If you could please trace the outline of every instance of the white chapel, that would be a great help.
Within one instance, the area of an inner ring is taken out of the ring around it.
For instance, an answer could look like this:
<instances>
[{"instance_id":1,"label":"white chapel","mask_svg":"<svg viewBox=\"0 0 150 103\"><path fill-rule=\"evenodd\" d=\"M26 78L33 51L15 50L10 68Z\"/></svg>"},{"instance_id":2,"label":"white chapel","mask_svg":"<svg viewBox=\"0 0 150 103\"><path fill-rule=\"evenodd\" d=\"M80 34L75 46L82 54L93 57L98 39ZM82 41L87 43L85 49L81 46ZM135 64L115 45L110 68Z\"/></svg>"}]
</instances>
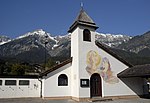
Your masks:
<instances>
[{"instance_id":1,"label":"white chapel","mask_svg":"<svg viewBox=\"0 0 150 103\"><path fill-rule=\"evenodd\" d=\"M102 44L96 41L95 40L96 29L99 27L96 24L86 12L82 7L80 11L73 24L70 27L68 31L71 35L71 58L51 68L43 73L37 78L23 78L19 77L9 78L0 77L1 83L0 89L0 93L5 92L6 87L10 90L8 94L12 96L5 96L10 98L13 97L20 97L19 93L22 93L22 97L38 97L55 99L60 98L71 99L79 101L86 100L94 97L105 98L110 98L137 97L146 93L143 89L143 85L145 85L146 79L138 76L132 77L121 77L121 73L127 69L133 66L127 62L108 48ZM6 83L3 83L7 80L16 80L16 87L12 85L5 86ZM12 95L9 93L16 90L17 94ZM24 86L19 85L21 79L23 84L24 82ZM28 93L24 93L28 89ZM28 85L28 88L24 87ZM4 97L0 95L0 98ZM31 92L34 91L34 94ZM31 93L32 95L28 94ZM7 95L7 93L4 94Z\"/></svg>"},{"instance_id":2,"label":"white chapel","mask_svg":"<svg viewBox=\"0 0 150 103\"><path fill-rule=\"evenodd\" d=\"M89 17L82 7L77 17L67 32L71 33L71 58L58 65L52 69L42 74L43 80L43 92L42 96L46 98L53 97L71 98L75 100L79 100L86 99L94 97L106 97L131 96L142 95L143 91L142 86L144 82L144 78L129 78L122 80L121 79L117 77L117 74L130 67L132 67L132 65L127 62L104 46L104 45L100 43L95 41L95 36L96 32L95 32L98 27L94 21ZM129 86L125 83L128 82ZM130 88L130 86L134 88L134 89ZM142 82L142 84L138 83ZM137 90L136 92L133 90Z\"/></svg>"}]
</instances>

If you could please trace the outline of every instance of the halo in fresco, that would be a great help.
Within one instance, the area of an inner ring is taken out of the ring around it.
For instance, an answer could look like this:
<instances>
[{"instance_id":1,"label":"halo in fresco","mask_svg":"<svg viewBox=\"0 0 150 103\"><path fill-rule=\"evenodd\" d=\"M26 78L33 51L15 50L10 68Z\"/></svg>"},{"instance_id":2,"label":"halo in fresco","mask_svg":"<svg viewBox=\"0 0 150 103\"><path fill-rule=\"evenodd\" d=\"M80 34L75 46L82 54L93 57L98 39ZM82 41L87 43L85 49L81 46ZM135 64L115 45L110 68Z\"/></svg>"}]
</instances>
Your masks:
<instances>
[{"instance_id":1,"label":"halo in fresco","mask_svg":"<svg viewBox=\"0 0 150 103\"><path fill-rule=\"evenodd\" d=\"M92 73L96 73L100 74L104 81L110 84L114 84L119 82L118 78L115 76L114 75L112 69L111 71L111 66L108 58L105 57L103 58L95 51L92 50L88 52L87 55L86 61L87 65L86 70L89 74L90 75L94 74Z\"/></svg>"},{"instance_id":2,"label":"halo in fresco","mask_svg":"<svg viewBox=\"0 0 150 103\"><path fill-rule=\"evenodd\" d=\"M87 71L90 75L96 72L97 72L97 70L101 61L101 58L99 54L95 51L89 51L87 55L87 61L86 59L87 67L86 69Z\"/></svg>"}]
</instances>

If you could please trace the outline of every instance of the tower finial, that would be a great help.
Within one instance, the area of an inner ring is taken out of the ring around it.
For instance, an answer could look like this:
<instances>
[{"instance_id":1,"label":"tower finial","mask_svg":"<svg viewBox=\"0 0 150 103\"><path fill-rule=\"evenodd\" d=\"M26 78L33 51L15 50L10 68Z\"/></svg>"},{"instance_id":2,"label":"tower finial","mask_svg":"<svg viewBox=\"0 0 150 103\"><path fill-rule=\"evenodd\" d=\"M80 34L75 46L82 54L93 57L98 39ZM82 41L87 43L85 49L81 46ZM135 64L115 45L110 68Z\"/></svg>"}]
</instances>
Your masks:
<instances>
[{"instance_id":1,"label":"tower finial","mask_svg":"<svg viewBox=\"0 0 150 103\"><path fill-rule=\"evenodd\" d=\"M81 2L80 4L82 11L83 9L83 2Z\"/></svg>"}]
</instances>

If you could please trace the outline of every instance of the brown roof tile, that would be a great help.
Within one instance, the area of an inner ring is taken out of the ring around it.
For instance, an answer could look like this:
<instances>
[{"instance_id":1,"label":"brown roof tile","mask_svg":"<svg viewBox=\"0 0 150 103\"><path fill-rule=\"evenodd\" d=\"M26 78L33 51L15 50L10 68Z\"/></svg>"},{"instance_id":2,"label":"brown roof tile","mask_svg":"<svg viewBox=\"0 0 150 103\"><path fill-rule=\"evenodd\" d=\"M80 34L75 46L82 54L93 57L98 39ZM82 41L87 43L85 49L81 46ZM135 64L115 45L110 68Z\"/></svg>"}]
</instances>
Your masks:
<instances>
[{"instance_id":1,"label":"brown roof tile","mask_svg":"<svg viewBox=\"0 0 150 103\"><path fill-rule=\"evenodd\" d=\"M37 75L0 75L0 78L27 78L36 79L40 77Z\"/></svg>"},{"instance_id":2,"label":"brown roof tile","mask_svg":"<svg viewBox=\"0 0 150 103\"><path fill-rule=\"evenodd\" d=\"M150 77L150 64L147 64L143 65L137 65L126 69L118 74L116 75L121 78L132 77Z\"/></svg>"},{"instance_id":3,"label":"brown roof tile","mask_svg":"<svg viewBox=\"0 0 150 103\"><path fill-rule=\"evenodd\" d=\"M79 13L79 14L72 25L71 26L68 31L68 32L72 32L76 27L77 25L81 25L93 27L96 29L98 28L95 23L87 14L83 9L84 8L82 8Z\"/></svg>"},{"instance_id":4,"label":"brown roof tile","mask_svg":"<svg viewBox=\"0 0 150 103\"><path fill-rule=\"evenodd\" d=\"M94 25L97 25L95 23L87 14L83 9L81 9L79 14L75 20L76 21L80 21L90 23Z\"/></svg>"},{"instance_id":5,"label":"brown roof tile","mask_svg":"<svg viewBox=\"0 0 150 103\"><path fill-rule=\"evenodd\" d=\"M97 41L95 41L95 43L98 47L102 49L117 59L122 62L126 65L130 67L134 66L125 60L120 56L115 53L106 46L103 44Z\"/></svg>"},{"instance_id":6,"label":"brown roof tile","mask_svg":"<svg viewBox=\"0 0 150 103\"><path fill-rule=\"evenodd\" d=\"M50 68L46 71L42 73L41 73L40 77L45 76L49 73L54 71L67 64L72 62L72 57L70 58L69 59L64 61L59 64L56 65L51 68Z\"/></svg>"}]
</instances>

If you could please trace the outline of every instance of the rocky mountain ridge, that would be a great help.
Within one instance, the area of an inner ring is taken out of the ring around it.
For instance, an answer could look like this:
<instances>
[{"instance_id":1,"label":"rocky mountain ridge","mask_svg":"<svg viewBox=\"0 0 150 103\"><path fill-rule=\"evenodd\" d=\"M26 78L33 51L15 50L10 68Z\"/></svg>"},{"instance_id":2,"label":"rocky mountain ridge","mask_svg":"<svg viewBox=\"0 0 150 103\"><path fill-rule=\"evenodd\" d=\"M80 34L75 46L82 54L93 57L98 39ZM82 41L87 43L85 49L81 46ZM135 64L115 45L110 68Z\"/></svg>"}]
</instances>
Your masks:
<instances>
[{"instance_id":1,"label":"rocky mountain ridge","mask_svg":"<svg viewBox=\"0 0 150 103\"><path fill-rule=\"evenodd\" d=\"M117 47L119 49L132 52L139 54L137 53L141 54L139 53L145 53L149 54L150 52L150 31L147 32L141 35L136 36L131 39L127 42L124 42Z\"/></svg>"},{"instance_id":2,"label":"rocky mountain ridge","mask_svg":"<svg viewBox=\"0 0 150 103\"><path fill-rule=\"evenodd\" d=\"M38 63L45 62L45 59L51 58L55 59L60 60L60 58L64 58L61 60L63 60L70 57L71 40L71 35L69 34L67 34L63 36L53 36L45 31L41 29L39 29L32 32L29 32L14 39L5 39L6 38L5 36L3 40L1 35L0 40L2 41L0 47L0 57L3 58L7 58L13 60L29 62L34 63ZM95 38L97 41L102 43L110 47L111 48L115 48L115 52L117 48L119 51L117 53L122 55L124 50L125 52L126 50L125 55L127 55L128 56L124 58L129 58L132 56L130 55L129 57L128 53L135 57L135 55L139 55L142 56L150 53L149 47L150 39L150 32L148 32L142 35L133 37L133 38L129 36L125 35L118 34L118 35L109 34L99 33L97 31Z\"/></svg>"},{"instance_id":3,"label":"rocky mountain ridge","mask_svg":"<svg viewBox=\"0 0 150 103\"><path fill-rule=\"evenodd\" d=\"M0 37L0 45L2 45L12 40L8 37L3 35L1 36Z\"/></svg>"},{"instance_id":4,"label":"rocky mountain ridge","mask_svg":"<svg viewBox=\"0 0 150 103\"><path fill-rule=\"evenodd\" d=\"M15 39L9 40L9 42L7 41L4 43L0 45L0 57L3 58L12 58L16 60L21 60L29 62L44 62L45 56L45 54L47 58L57 56L63 55L63 51L66 51L66 48L67 48L68 51L70 49L66 47L64 49L58 49L64 45L68 44L69 46L69 43L64 43L70 41L69 36L60 36L54 37L50 34L46 32L41 29L30 32L29 32L23 35L18 37ZM65 55L69 56L69 53ZM53 49L56 48L55 50Z\"/></svg>"},{"instance_id":5,"label":"rocky mountain ridge","mask_svg":"<svg viewBox=\"0 0 150 103\"><path fill-rule=\"evenodd\" d=\"M71 37L71 35L69 34L67 34L63 36L59 35L57 36L53 36L49 33L48 33L45 31L41 29L36 30L31 32L29 32L14 39L10 39L9 37L5 36L0 36L0 45L4 44L10 41L13 41L17 39L21 39L29 36L39 35L40 38L41 36L44 42L44 40L47 35L48 39L50 39L56 42L56 45L54 46L57 46L57 43L61 41L63 39L70 39ZM109 46L112 47L114 46L115 47L122 43L123 42L127 41L133 37L125 35L119 34L108 34L100 33L96 32L96 34L95 39L99 41L104 43Z\"/></svg>"}]
</instances>

